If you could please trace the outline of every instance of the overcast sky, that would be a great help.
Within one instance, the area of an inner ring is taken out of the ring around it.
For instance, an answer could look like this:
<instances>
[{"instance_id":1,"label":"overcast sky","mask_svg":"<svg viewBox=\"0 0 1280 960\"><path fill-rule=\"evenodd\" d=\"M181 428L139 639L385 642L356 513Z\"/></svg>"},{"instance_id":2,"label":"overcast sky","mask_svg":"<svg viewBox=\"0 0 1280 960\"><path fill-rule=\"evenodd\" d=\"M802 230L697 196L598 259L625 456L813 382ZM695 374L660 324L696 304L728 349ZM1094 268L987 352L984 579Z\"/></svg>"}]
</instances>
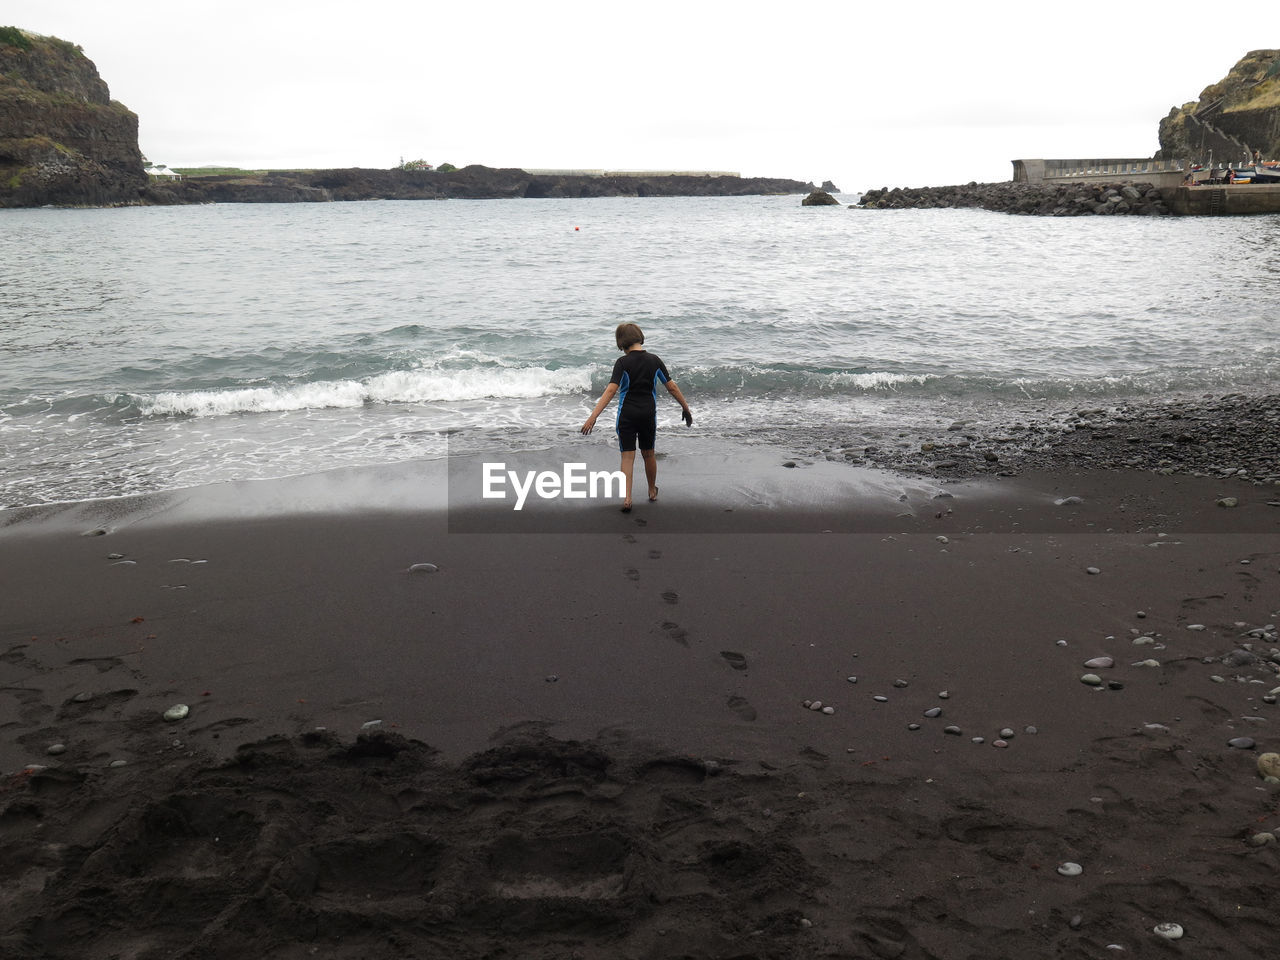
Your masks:
<instances>
[{"instance_id":1,"label":"overcast sky","mask_svg":"<svg viewBox=\"0 0 1280 960\"><path fill-rule=\"evenodd\" d=\"M403 159L530 168L710 169L835 183L849 193L873 187L1008 180L1013 158L1150 156L1158 148L1157 124L1171 107L1193 100L1249 50L1280 46L1280 29L1259 16L1213 13L1214 4L1170 2L1149 6L1039 2L817 2L785 4L656 0L648 3L385 0L221 0L212 4L86 0L5 0L0 22L79 43L118 99L139 115L143 155L171 166L228 165L246 168L393 166Z\"/></svg>"}]
</instances>

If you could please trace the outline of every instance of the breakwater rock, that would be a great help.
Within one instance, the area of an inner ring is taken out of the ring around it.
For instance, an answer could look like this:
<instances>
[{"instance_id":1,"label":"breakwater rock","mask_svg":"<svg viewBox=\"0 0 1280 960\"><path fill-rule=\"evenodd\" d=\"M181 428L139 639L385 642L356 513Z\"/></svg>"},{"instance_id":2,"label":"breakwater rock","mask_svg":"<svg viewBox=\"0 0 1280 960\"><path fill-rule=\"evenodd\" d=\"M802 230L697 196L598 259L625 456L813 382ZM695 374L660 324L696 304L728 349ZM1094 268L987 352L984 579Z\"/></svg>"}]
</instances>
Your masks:
<instances>
[{"instance_id":1,"label":"breakwater rock","mask_svg":"<svg viewBox=\"0 0 1280 960\"><path fill-rule=\"evenodd\" d=\"M788 179L717 176L634 176L533 175L521 169L473 165L449 171L360 169L273 171L260 175L237 174L188 178L179 182L151 184L143 202L158 204L222 202L316 202L384 199L479 199L701 196L727 196L806 193L814 189L812 184Z\"/></svg>"},{"instance_id":2,"label":"breakwater rock","mask_svg":"<svg viewBox=\"0 0 1280 960\"><path fill-rule=\"evenodd\" d=\"M913 209L973 207L1012 214L1053 216L1110 215L1166 215L1171 212L1162 199L1161 191L1149 183L1027 183L1011 182L977 184L976 182L955 186L869 190L863 194L858 205L866 209Z\"/></svg>"},{"instance_id":3,"label":"breakwater rock","mask_svg":"<svg viewBox=\"0 0 1280 960\"><path fill-rule=\"evenodd\" d=\"M24 207L50 204L76 206L136 203L146 182L138 140L138 118L128 108L110 98L108 87L79 47L59 39L37 35L11 27L0 27L0 207Z\"/></svg>"}]
</instances>

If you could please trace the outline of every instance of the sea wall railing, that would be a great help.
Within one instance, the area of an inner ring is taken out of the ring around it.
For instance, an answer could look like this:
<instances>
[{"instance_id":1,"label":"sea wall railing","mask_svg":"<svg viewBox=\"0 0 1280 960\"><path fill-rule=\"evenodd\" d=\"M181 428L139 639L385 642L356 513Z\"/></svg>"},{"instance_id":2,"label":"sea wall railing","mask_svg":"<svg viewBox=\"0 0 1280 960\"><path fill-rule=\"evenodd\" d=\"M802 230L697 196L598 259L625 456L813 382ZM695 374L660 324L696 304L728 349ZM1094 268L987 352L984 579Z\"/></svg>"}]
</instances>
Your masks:
<instances>
[{"instance_id":1,"label":"sea wall railing","mask_svg":"<svg viewBox=\"0 0 1280 960\"><path fill-rule=\"evenodd\" d=\"M1092 159L1021 159L1013 161L1013 180L1017 182L1039 182L1064 179L1087 179L1114 177L1125 179L1143 178L1164 179L1191 170L1191 162L1184 160L1156 160L1149 158L1096 158ZM1239 168L1253 165L1244 159L1222 162L1211 157L1209 162L1214 169Z\"/></svg>"}]
</instances>

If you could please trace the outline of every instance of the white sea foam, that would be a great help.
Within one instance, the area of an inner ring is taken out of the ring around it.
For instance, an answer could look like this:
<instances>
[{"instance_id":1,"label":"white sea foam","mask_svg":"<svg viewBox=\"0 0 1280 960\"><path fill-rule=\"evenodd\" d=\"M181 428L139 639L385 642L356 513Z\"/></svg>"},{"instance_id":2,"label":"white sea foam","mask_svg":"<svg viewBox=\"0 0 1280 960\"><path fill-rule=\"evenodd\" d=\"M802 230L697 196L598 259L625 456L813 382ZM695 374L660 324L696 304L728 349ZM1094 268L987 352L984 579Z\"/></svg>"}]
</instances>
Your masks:
<instances>
[{"instance_id":1,"label":"white sea foam","mask_svg":"<svg viewBox=\"0 0 1280 960\"><path fill-rule=\"evenodd\" d=\"M576 393L590 388L592 367L578 367L555 370L540 367L448 370L426 367L389 372L361 380L324 381L272 387L166 392L134 398L145 416L165 416L180 415L206 417L243 413L280 412L308 409L335 409L360 407L367 403L409 403L450 402L485 399L527 399Z\"/></svg>"}]
</instances>

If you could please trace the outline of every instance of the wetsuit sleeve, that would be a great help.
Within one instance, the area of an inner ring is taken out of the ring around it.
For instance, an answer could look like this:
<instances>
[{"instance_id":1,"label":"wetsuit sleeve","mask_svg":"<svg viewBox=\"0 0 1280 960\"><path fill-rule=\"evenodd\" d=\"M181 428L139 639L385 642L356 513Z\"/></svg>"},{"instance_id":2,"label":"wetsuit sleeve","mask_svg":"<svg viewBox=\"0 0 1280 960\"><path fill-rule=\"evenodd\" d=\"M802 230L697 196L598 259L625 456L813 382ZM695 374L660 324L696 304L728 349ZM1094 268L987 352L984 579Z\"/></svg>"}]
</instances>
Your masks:
<instances>
[{"instance_id":1,"label":"wetsuit sleeve","mask_svg":"<svg viewBox=\"0 0 1280 960\"><path fill-rule=\"evenodd\" d=\"M623 358L619 358L614 365L609 382L613 384L621 384L623 373Z\"/></svg>"},{"instance_id":2,"label":"wetsuit sleeve","mask_svg":"<svg viewBox=\"0 0 1280 960\"><path fill-rule=\"evenodd\" d=\"M664 362L660 358L655 358L657 362L655 373L655 385L667 383L671 378Z\"/></svg>"}]
</instances>

